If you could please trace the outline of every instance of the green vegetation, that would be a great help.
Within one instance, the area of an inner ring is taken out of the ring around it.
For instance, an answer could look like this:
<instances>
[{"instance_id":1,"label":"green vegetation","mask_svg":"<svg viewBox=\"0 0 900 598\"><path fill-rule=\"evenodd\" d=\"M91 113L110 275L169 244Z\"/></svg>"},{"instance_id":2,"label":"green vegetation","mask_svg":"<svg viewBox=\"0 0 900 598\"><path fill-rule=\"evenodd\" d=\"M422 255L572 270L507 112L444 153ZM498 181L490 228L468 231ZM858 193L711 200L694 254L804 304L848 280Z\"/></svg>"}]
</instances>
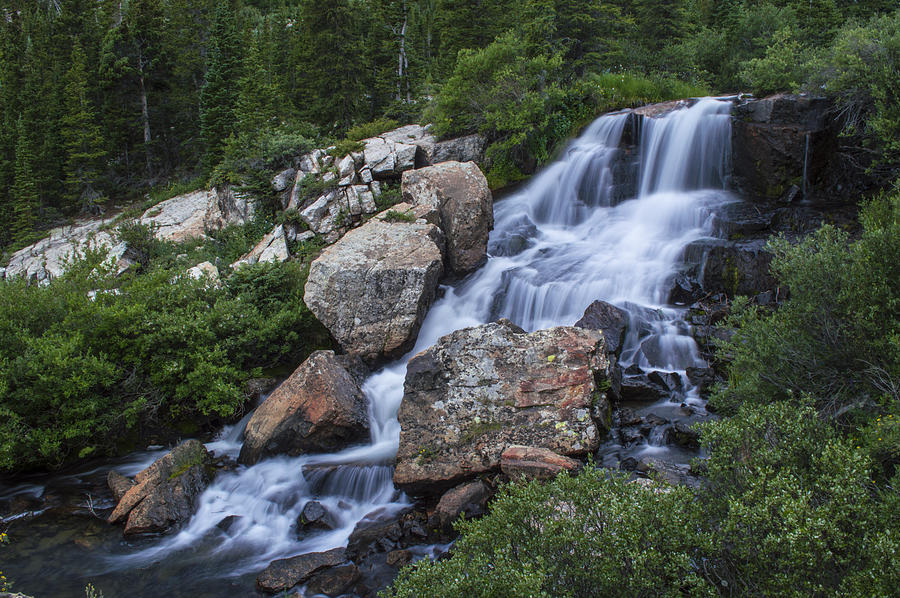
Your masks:
<instances>
[{"instance_id":1,"label":"green vegetation","mask_svg":"<svg viewBox=\"0 0 900 598\"><path fill-rule=\"evenodd\" d=\"M387 222L413 222L417 219L414 214L407 212L401 212L393 210L388 210L384 215L383 220Z\"/></svg>"},{"instance_id":2,"label":"green vegetation","mask_svg":"<svg viewBox=\"0 0 900 598\"><path fill-rule=\"evenodd\" d=\"M900 581L899 569L887 565L900 548L900 468L900 273L896 261L884 257L900 254L900 189L870 201L862 212L863 235L854 241L828 225L795 247L776 239L774 269L781 284L790 289L791 299L775 311L764 312L740 302L730 324L738 327L736 336L720 348L729 365L729 384L718 392L714 402L727 417L701 426L701 441L707 458L696 465L704 471L704 485L696 490L630 483L618 475L590 467L575 479L566 474L549 483L521 483L504 486L486 518L456 524L462 535L448 559L406 567L384 597L441 596L791 596L893 596Z\"/></svg>"},{"instance_id":3,"label":"green vegetation","mask_svg":"<svg viewBox=\"0 0 900 598\"><path fill-rule=\"evenodd\" d=\"M139 436L167 432L185 421L203 427L237 414L245 402L242 384L265 368L296 364L314 349L330 346L328 336L301 301L307 266L299 262L243 266L217 285L185 275L185 268L204 259L229 263L249 248L271 225L264 222L245 228L228 228L205 240L179 245L154 240L145 226L130 224L119 230L135 253L138 264L133 272L118 278L103 254L90 251L47 287L30 286L20 279L0 283L0 339L0 470L10 471L59 466L80 457L113 452Z\"/></svg>"}]
</instances>

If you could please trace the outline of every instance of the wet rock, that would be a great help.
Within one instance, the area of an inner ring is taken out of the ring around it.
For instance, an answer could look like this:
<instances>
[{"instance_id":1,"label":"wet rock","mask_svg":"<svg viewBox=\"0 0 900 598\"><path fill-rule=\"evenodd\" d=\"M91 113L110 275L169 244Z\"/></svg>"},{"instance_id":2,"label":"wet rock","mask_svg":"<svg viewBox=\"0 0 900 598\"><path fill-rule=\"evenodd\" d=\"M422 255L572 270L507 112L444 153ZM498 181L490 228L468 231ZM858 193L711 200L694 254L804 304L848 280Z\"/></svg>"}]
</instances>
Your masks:
<instances>
[{"instance_id":1,"label":"wet rock","mask_svg":"<svg viewBox=\"0 0 900 598\"><path fill-rule=\"evenodd\" d=\"M397 517L386 515L382 513L376 513L367 516L357 524L348 539L347 553L352 558L372 552L389 552L397 547L397 543L403 536L403 530Z\"/></svg>"},{"instance_id":2,"label":"wet rock","mask_svg":"<svg viewBox=\"0 0 900 598\"><path fill-rule=\"evenodd\" d=\"M107 484L113 494L114 500L118 503L123 497L134 485L134 481L115 471L111 470L108 474L107 479Z\"/></svg>"},{"instance_id":3,"label":"wet rock","mask_svg":"<svg viewBox=\"0 0 900 598\"><path fill-rule=\"evenodd\" d=\"M435 510L441 529L448 531L452 528L452 524L462 515L466 519L482 516L487 501L491 494L491 490L481 479L473 482L463 484L448 491L442 496Z\"/></svg>"},{"instance_id":4,"label":"wet rock","mask_svg":"<svg viewBox=\"0 0 900 598\"><path fill-rule=\"evenodd\" d=\"M784 196L794 186L804 187L804 175L807 186L817 179L830 162L835 149L834 134L829 128L828 112L831 107L830 100L784 93L734 106L732 123L733 173L735 187L756 201L770 202Z\"/></svg>"},{"instance_id":5,"label":"wet rock","mask_svg":"<svg viewBox=\"0 0 900 598\"><path fill-rule=\"evenodd\" d=\"M244 517L237 515L229 515L217 523L215 527L224 532L229 533L236 523Z\"/></svg>"},{"instance_id":6,"label":"wet rock","mask_svg":"<svg viewBox=\"0 0 900 598\"><path fill-rule=\"evenodd\" d=\"M369 362L400 355L412 346L428 308L433 301L438 282L443 272L443 234L436 226L422 222L389 222L377 217L349 232L333 245L325 249L312 264L306 285L304 299L309 308L347 352L359 354Z\"/></svg>"},{"instance_id":7,"label":"wet rock","mask_svg":"<svg viewBox=\"0 0 900 598\"><path fill-rule=\"evenodd\" d=\"M124 535L131 535L154 532L165 532L188 520L193 513L194 502L206 487L211 479L210 465L212 458L204 446L197 440L187 440L137 474L134 486L125 493L109 517L111 523L125 522Z\"/></svg>"},{"instance_id":8,"label":"wet rock","mask_svg":"<svg viewBox=\"0 0 900 598\"><path fill-rule=\"evenodd\" d=\"M693 278L683 273L678 273L671 282L671 288L668 295L668 303L675 305L687 305L693 303L703 295L703 289Z\"/></svg>"},{"instance_id":9,"label":"wet rock","mask_svg":"<svg viewBox=\"0 0 900 598\"><path fill-rule=\"evenodd\" d=\"M413 205L429 205L439 213L439 225L445 235L447 246L446 259L448 269L459 276L473 271L485 260L489 232L493 227L493 209L492 196L485 177L474 162L446 162L429 167L405 172L402 179L403 201Z\"/></svg>"},{"instance_id":10,"label":"wet rock","mask_svg":"<svg viewBox=\"0 0 900 598\"><path fill-rule=\"evenodd\" d=\"M312 595L322 594L332 597L340 595L349 589L360 577L360 572L358 567L352 563L347 563L339 566L322 570L314 574L309 580L307 586L307 594Z\"/></svg>"},{"instance_id":11,"label":"wet rock","mask_svg":"<svg viewBox=\"0 0 900 598\"><path fill-rule=\"evenodd\" d=\"M575 472L581 468L581 462L571 458L563 456L545 448L518 446L511 446L504 451L501 456L501 470L512 479L531 479L548 480L553 478L563 471Z\"/></svg>"},{"instance_id":12,"label":"wet rock","mask_svg":"<svg viewBox=\"0 0 900 598\"><path fill-rule=\"evenodd\" d=\"M632 375L624 374L621 369L617 369L617 373L613 376L611 386L612 393L615 399L621 402L635 401L638 402L654 402L662 399L668 396L669 392L665 387L650 381L649 376L644 374Z\"/></svg>"},{"instance_id":13,"label":"wet rock","mask_svg":"<svg viewBox=\"0 0 900 598\"><path fill-rule=\"evenodd\" d=\"M260 399L262 395L267 393L273 389L278 382L276 378L266 377L268 378L253 378L246 381L243 386L243 393L254 403Z\"/></svg>"},{"instance_id":14,"label":"wet rock","mask_svg":"<svg viewBox=\"0 0 900 598\"><path fill-rule=\"evenodd\" d=\"M715 371L711 368L688 367L686 370L686 374L690 382L694 385L700 388L701 392L704 392L710 388L715 382Z\"/></svg>"},{"instance_id":15,"label":"wet rock","mask_svg":"<svg viewBox=\"0 0 900 598\"><path fill-rule=\"evenodd\" d=\"M673 485L682 485L692 488L699 488L700 482L696 477L692 475L689 466L673 463L665 460L653 458L646 458L638 462L634 470L645 475L658 479Z\"/></svg>"},{"instance_id":16,"label":"wet rock","mask_svg":"<svg viewBox=\"0 0 900 598\"><path fill-rule=\"evenodd\" d=\"M672 372L651 371L647 377L650 382L664 388L671 393L682 389L682 384L680 376L676 373Z\"/></svg>"},{"instance_id":17,"label":"wet rock","mask_svg":"<svg viewBox=\"0 0 900 598\"><path fill-rule=\"evenodd\" d=\"M700 445L700 435L698 431L693 429L688 425L681 422L676 422L673 427L669 428L666 432L666 440L667 444L674 444L686 448L698 449Z\"/></svg>"},{"instance_id":18,"label":"wet rock","mask_svg":"<svg viewBox=\"0 0 900 598\"><path fill-rule=\"evenodd\" d=\"M628 426L640 424L643 420L637 412L629 408L618 408L614 416L615 420L620 426Z\"/></svg>"},{"instance_id":19,"label":"wet rock","mask_svg":"<svg viewBox=\"0 0 900 598\"><path fill-rule=\"evenodd\" d=\"M277 593L291 588L308 580L316 573L325 569L338 566L347 562L346 551L342 548L337 548L325 552L305 554L285 559L280 559L273 562L257 577L256 584L259 590L269 593Z\"/></svg>"},{"instance_id":20,"label":"wet rock","mask_svg":"<svg viewBox=\"0 0 900 598\"><path fill-rule=\"evenodd\" d=\"M583 456L596 450L601 435L590 413L610 366L600 332L562 326L528 334L505 319L495 323L460 330L441 338L436 345L414 356L408 364L404 395L399 414L401 433L394 479L396 486L414 494L436 494L485 472L499 471L501 454L510 444L546 448L567 456Z\"/></svg>"},{"instance_id":21,"label":"wet rock","mask_svg":"<svg viewBox=\"0 0 900 598\"><path fill-rule=\"evenodd\" d=\"M628 313L606 302L597 300L593 302L585 311L581 319L574 325L582 328L601 331L605 339L607 352L618 354L622 345L628 323Z\"/></svg>"},{"instance_id":22,"label":"wet rock","mask_svg":"<svg viewBox=\"0 0 900 598\"><path fill-rule=\"evenodd\" d=\"M408 550L403 549L401 550L395 550L388 553L386 560L386 564L392 567L399 568L411 563L413 558L412 552Z\"/></svg>"},{"instance_id":23,"label":"wet rock","mask_svg":"<svg viewBox=\"0 0 900 598\"><path fill-rule=\"evenodd\" d=\"M696 242L705 245L703 273L701 284L704 290L709 293L725 292L730 298L739 295L755 295L764 291L777 289L777 282L769 270L773 255L766 250L766 240L750 240L738 242Z\"/></svg>"},{"instance_id":24,"label":"wet rock","mask_svg":"<svg viewBox=\"0 0 900 598\"><path fill-rule=\"evenodd\" d=\"M306 532L316 530L331 530L337 528L337 522L333 516L322 504L317 501L309 501L303 508L297 520L297 526L299 531Z\"/></svg>"},{"instance_id":25,"label":"wet rock","mask_svg":"<svg viewBox=\"0 0 900 598\"><path fill-rule=\"evenodd\" d=\"M650 413L644 418L644 422L652 426L659 426L664 425L669 423L670 421L654 413Z\"/></svg>"},{"instance_id":26,"label":"wet rock","mask_svg":"<svg viewBox=\"0 0 900 598\"><path fill-rule=\"evenodd\" d=\"M328 452L344 448L352 443L367 440L368 434L367 401L360 387L360 377L353 374L355 368L346 366L352 358L338 357L331 351L317 351L299 366L258 408L247 424L239 459L239 463L252 464L264 457L279 454L295 455L310 452Z\"/></svg>"}]
</instances>

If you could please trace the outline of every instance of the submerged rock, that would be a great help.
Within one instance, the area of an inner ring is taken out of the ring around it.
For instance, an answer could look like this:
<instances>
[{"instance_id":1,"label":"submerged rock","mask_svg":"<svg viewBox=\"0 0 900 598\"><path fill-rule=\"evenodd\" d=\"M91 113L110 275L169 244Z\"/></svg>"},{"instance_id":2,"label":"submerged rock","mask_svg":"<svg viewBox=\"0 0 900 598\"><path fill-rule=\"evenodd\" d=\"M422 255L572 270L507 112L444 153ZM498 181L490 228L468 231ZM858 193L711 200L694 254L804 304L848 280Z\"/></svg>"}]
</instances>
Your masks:
<instances>
[{"instance_id":1,"label":"submerged rock","mask_svg":"<svg viewBox=\"0 0 900 598\"><path fill-rule=\"evenodd\" d=\"M358 354L368 361L375 361L400 355L412 346L425 315L434 298L438 282L443 272L443 235L436 226L420 221L388 221L384 219L392 211L387 211L362 226L349 232L337 242L328 248L312 263L305 289L304 301L346 352Z\"/></svg>"},{"instance_id":2,"label":"submerged rock","mask_svg":"<svg viewBox=\"0 0 900 598\"><path fill-rule=\"evenodd\" d=\"M445 235L447 246L447 269L460 276L473 271L485 260L489 232L493 227L493 207L492 196L485 177L474 162L445 162L430 167L404 172L402 180L402 193L404 201L413 205L425 205L433 207L439 215L439 225Z\"/></svg>"},{"instance_id":3,"label":"submerged rock","mask_svg":"<svg viewBox=\"0 0 900 598\"><path fill-rule=\"evenodd\" d=\"M367 401L360 387L361 380L360 369L347 357L338 357L331 351L317 351L299 366L258 408L247 424L244 434L244 441L238 461L244 464L253 464L264 457L279 454L294 455L309 452L327 452L341 449L354 442L365 441L368 437Z\"/></svg>"},{"instance_id":4,"label":"submerged rock","mask_svg":"<svg viewBox=\"0 0 900 598\"><path fill-rule=\"evenodd\" d=\"M212 457L199 440L187 440L137 474L134 485L126 491L107 520L111 523L125 522L124 535L130 535L153 532L165 532L188 520L193 513L195 500L207 486L211 478L210 465Z\"/></svg>"},{"instance_id":5,"label":"submerged rock","mask_svg":"<svg viewBox=\"0 0 900 598\"><path fill-rule=\"evenodd\" d=\"M607 375L609 364L601 333L573 327L560 327L528 333L504 319L494 323L461 330L441 338L436 345L416 355L409 361L399 419L401 431L394 481L399 488L414 494L436 494L485 472L500 471L501 455L511 444L545 448L566 456L584 456L599 447L601 433L591 414L595 402L601 402L601 386ZM609 414L601 414L600 421L606 421Z\"/></svg>"}]
</instances>

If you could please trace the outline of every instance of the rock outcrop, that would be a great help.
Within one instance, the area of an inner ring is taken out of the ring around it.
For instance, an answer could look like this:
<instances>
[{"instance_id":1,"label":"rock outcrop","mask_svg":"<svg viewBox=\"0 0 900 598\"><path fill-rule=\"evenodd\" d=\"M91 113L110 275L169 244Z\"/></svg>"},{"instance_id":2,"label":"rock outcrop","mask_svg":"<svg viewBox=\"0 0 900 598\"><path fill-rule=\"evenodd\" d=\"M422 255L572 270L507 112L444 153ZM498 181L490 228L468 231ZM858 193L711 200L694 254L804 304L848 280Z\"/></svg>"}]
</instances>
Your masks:
<instances>
[{"instance_id":1,"label":"rock outcrop","mask_svg":"<svg viewBox=\"0 0 900 598\"><path fill-rule=\"evenodd\" d=\"M139 223L153 227L155 236L159 239L180 242L188 239L204 237L207 231L219 229L230 224L240 225L249 221L255 213L255 203L247 196L227 186L210 190L200 190L175 197L160 203L144 212Z\"/></svg>"},{"instance_id":2,"label":"rock outcrop","mask_svg":"<svg viewBox=\"0 0 900 598\"><path fill-rule=\"evenodd\" d=\"M211 477L210 468L212 458L202 443L196 440L187 440L137 474L134 485L126 490L108 519L111 524L125 522L124 535L131 535L154 532L166 532L188 520L193 513L194 502L207 485ZM116 480L117 488L125 489L120 480Z\"/></svg>"},{"instance_id":3,"label":"rock outcrop","mask_svg":"<svg viewBox=\"0 0 900 598\"><path fill-rule=\"evenodd\" d=\"M438 227L421 219L410 222L403 220L392 221L390 209L351 231L327 249L312 263L305 289L304 300L309 308L331 333L345 351L358 354L370 362L397 356L411 348L426 313L434 298L438 282L443 272L443 235Z\"/></svg>"},{"instance_id":4,"label":"rock outcrop","mask_svg":"<svg viewBox=\"0 0 900 598\"><path fill-rule=\"evenodd\" d=\"M436 164L447 161L466 162L472 161L479 163L483 162L486 143L485 138L478 134L474 134L447 140L435 143L429 157L432 164Z\"/></svg>"},{"instance_id":5,"label":"rock outcrop","mask_svg":"<svg viewBox=\"0 0 900 598\"><path fill-rule=\"evenodd\" d=\"M248 253L232 264L232 268L244 265L260 263L274 263L286 261L290 256L287 244L284 226L278 225L269 233Z\"/></svg>"},{"instance_id":6,"label":"rock outcrop","mask_svg":"<svg viewBox=\"0 0 900 598\"><path fill-rule=\"evenodd\" d=\"M215 265L207 261L199 264L187 270L187 275L194 279L201 280L206 277L212 282L218 282L220 277L218 269Z\"/></svg>"},{"instance_id":7,"label":"rock outcrop","mask_svg":"<svg viewBox=\"0 0 900 598\"><path fill-rule=\"evenodd\" d=\"M433 166L405 172L402 179L402 195L405 202L414 205L426 205L434 208L439 215L439 225L444 232L447 244L447 265L449 270L457 275L464 275L476 269L485 260L489 232L493 227L493 202L486 178L474 162L444 162Z\"/></svg>"},{"instance_id":8,"label":"rock outcrop","mask_svg":"<svg viewBox=\"0 0 900 598\"><path fill-rule=\"evenodd\" d=\"M401 433L394 480L397 487L414 494L435 494L484 473L499 471L502 453L512 445L546 448L564 456L583 456L597 449L602 434L595 421L608 421L608 406L600 390L610 367L600 332L562 326L528 334L507 320L460 330L441 338L436 345L415 356L409 361L399 417Z\"/></svg>"},{"instance_id":9,"label":"rock outcrop","mask_svg":"<svg viewBox=\"0 0 900 598\"><path fill-rule=\"evenodd\" d=\"M367 401L359 385L362 381L361 370L350 357L337 357L332 351L317 351L299 366L258 408L247 424L239 459L243 464L253 464L264 457L279 454L294 455L311 452L327 452L341 449L352 443L368 439Z\"/></svg>"}]
</instances>

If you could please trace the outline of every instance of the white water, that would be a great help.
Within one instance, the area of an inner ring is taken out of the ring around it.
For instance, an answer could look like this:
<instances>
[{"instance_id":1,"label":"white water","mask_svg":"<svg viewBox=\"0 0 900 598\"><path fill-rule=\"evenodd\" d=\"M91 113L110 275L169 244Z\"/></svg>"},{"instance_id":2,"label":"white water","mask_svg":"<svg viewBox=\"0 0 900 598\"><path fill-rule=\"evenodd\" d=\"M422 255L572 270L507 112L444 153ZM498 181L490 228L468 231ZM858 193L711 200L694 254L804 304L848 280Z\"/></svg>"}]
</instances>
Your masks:
<instances>
[{"instance_id":1,"label":"white water","mask_svg":"<svg viewBox=\"0 0 900 598\"><path fill-rule=\"evenodd\" d=\"M233 575L261 570L275 559L344 545L355 524L369 512L396 512L409 505L406 497L395 491L391 480L393 459L399 442L398 408L401 402L407 358L451 331L504 317L529 330L574 323L593 300L601 299L628 309L633 322L621 361L652 369L683 372L686 367L700 364L695 344L687 335L678 310L665 306L668 282L687 243L711 234L711 211L730 199L724 191L730 135L729 102L705 98L692 107L659 119L645 119L641 135L639 197L616 203L618 183L613 176L627 114L602 116L568 147L561 159L548 167L522 191L496 204L487 264L456 286L445 289L445 296L430 309L412 353L368 378L363 388L370 400L371 443L329 455L274 458L234 472L221 474L201 498L198 512L180 533L134 555L110 558L112 569L145 565L160 558L178 558L178 554L230 563ZM308 500L318 500L341 519L339 529L298 540L293 524ZM243 425L238 424L208 446L219 453L237 454ZM216 526L227 516L237 516L226 532ZM689 388L687 400L697 396Z\"/></svg>"}]
</instances>

